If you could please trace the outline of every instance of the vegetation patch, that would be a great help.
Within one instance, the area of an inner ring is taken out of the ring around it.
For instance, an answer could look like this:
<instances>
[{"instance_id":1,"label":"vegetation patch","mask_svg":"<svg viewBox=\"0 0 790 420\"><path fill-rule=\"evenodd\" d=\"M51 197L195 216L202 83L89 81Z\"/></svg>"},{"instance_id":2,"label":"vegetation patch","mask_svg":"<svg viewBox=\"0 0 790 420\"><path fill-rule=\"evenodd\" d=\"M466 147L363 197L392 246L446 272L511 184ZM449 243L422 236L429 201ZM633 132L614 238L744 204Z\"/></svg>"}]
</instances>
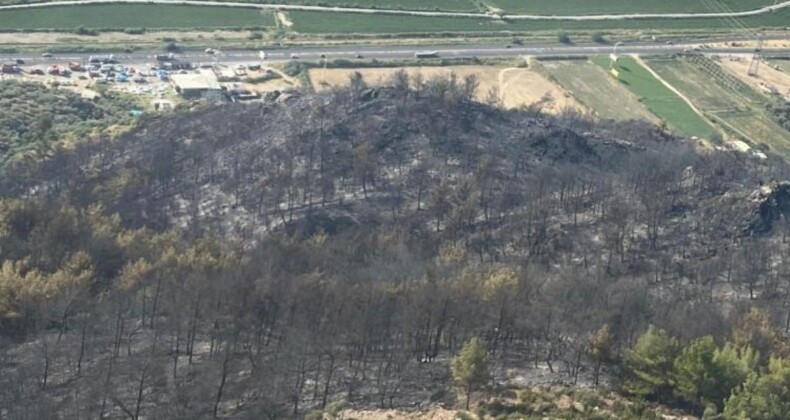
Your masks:
<instances>
[{"instance_id":1,"label":"vegetation patch","mask_svg":"<svg viewBox=\"0 0 790 420\"><path fill-rule=\"evenodd\" d=\"M6 166L20 160L46 156L53 144L66 142L73 139L83 139L103 132L111 126L128 125L132 120L128 112L135 107L133 101L124 99L118 96L104 96L94 101L82 98L74 93L51 89L40 84L6 81L0 83L0 105L4 111L0 115L0 175Z\"/></svg>"}]
</instances>

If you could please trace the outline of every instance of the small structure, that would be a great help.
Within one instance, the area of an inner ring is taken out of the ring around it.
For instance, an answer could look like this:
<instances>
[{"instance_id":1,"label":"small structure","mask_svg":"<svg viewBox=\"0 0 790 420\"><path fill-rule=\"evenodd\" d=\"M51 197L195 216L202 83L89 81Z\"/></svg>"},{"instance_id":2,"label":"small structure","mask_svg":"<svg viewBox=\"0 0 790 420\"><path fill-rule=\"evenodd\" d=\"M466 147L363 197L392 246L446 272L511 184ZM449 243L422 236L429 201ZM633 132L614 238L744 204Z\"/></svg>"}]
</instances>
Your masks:
<instances>
[{"instance_id":1,"label":"small structure","mask_svg":"<svg viewBox=\"0 0 790 420\"><path fill-rule=\"evenodd\" d=\"M81 92L81 98L94 101L100 98L101 95L97 92L93 90L87 89L86 89Z\"/></svg>"},{"instance_id":2,"label":"small structure","mask_svg":"<svg viewBox=\"0 0 790 420\"><path fill-rule=\"evenodd\" d=\"M2 65L0 65L0 72L4 74L12 74L19 73L20 70L18 65L15 63L2 63Z\"/></svg>"},{"instance_id":3,"label":"small structure","mask_svg":"<svg viewBox=\"0 0 790 420\"><path fill-rule=\"evenodd\" d=\"M257 92L250 91L249 89L241 88L236 88L228 89L228 93L230 97L232 102L245 101L251 101L260 99L261 95Z\"/></svg>"},{"instance_id":4,"label":"small structure","mask_svg":"<svg viewBox=\"0 0 790 420\"><path fill-rule=\"evenodd\" d=\"M173 110L174 106L172 102L167 100L159 99L152 101L152 105L155 111L160 112L168 112Z\"/></svg>"},{"instance_id":5,"label":"small structure","mask_svg":"<svg viewBox=\"0 0 790 420\"><path fill-rule=\"evenodd\" d=\"M214 71L201 69L197 73L179 74L171 74L170 79L177 93L186 98L191 99L214 98L221 94L221 87Z\"/></svg>"}]
</instances>

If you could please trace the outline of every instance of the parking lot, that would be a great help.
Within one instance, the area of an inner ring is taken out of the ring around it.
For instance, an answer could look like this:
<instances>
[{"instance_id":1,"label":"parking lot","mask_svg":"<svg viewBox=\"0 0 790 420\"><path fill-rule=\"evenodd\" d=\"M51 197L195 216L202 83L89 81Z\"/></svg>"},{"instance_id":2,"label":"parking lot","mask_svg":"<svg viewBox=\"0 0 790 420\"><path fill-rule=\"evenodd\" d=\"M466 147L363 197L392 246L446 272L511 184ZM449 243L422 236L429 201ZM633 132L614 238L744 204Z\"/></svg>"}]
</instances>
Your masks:
<instances>
[{"instance_id":1,"label":"parking lot","mask_svg":"<svg viewBox=\"0 0 790 420\"><path fill-rule=\"evenodd\" d=\"M216 82L220 95L212 95L211 99L230 100L256 100L265 92L286 90L298 87L298 82L274 68L264 66L259 62L221 63L215 62L192 62L184 60L175 54L158 54L148 62L124 62L113 55L88 55L66 63L45 54L43 60L31 65L20 59L10 60L2 66L0 76L4 80L12 79L39 82L55 88L72 90L86 97L97 97L104 91L112 91L141 96L142 101L157 105L166 102L177 103L185 99L173 79L196 77L210 77ZM154 105L153 109L160 110L173 108ZM206 99L202 96L193 96L186 99Z\"/></svg>"}]
</instances>

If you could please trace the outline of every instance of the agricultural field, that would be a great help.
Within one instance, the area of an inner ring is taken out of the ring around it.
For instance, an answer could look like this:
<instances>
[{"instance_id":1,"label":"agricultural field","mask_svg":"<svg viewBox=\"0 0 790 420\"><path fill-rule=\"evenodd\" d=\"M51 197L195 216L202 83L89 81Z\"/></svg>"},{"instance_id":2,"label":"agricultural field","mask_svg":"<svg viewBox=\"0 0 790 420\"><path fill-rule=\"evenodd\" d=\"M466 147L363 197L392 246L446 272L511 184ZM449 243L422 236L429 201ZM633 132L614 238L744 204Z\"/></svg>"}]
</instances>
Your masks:
<instances>
[{"instance_id":1,"label":"agricultural field","mask_svg":"<svg viewBox=\"0 0 790 420\"><path fill-rule=\"evenodd\" d=\"M626 0L558 0L552 1L534 0L385 0L248 0L246 2L264 4L269 3L318 6L404 10L419 10L473 12L496 10L514 14L564 15L643 13L676 13L680 12L699 13L718 11L739 11L755 9L774 4L773 0L667 0L660 2L653 2ZM51 0L0 0L0 4L44 3Z\"/></svg>"},{"instance_id":2,"label":"agricultural field","mask_svg":"<svg viewBox=\"0 0 790 420\"><path fill-rule=\"evenodd\" d=\"M205 7L170 5L116 4L114 5L96 5L51 7L35 9L0 11L0 30L47 29L72 29L77 27L118 29L129 28L211 28L234 27L263 27L274 26L273 15L269 12L250 9L221 7Z\"/></svg>"},{"instance_id":3,"label":"agricultural field","mask_svg":"<svg viewBox=\"0 0 790 420\"><path fill-rule=\"evenodd\" d=\"M308 11L289 11L288 15L294 25L290 30L305 34L346 34L351 33L374 34L435 33L453 32L458 33L554 31L629 30L665 30L670 31L733 30L733 22L723 19L660 19L593 21L559 21L503 20L483 18L406 16ZM253 9L170 5L108 5L61 6L33 9L0 11L0 31L66 29L82 26L89 28L121 29L127 27L166 28L229 28L274 26L273 13ZM418 2L414 0L392 0L392 8L421 10L482 11L486 8L476 8L475 1L469 0L470 8L465 10L466 0L439 0L435 2ZM779 28L790 27L790 8L780 12L738 19L739 23L754 28L764 27ZM380 9L385 6L373 0L347 0L358 6L377 4ZM557 7L556 14L561 14L561 6L570 2L545 2L546 7ZM601 0L596 2L580 2L586 4L615 5L626 2ZM594 13L595 7L585 6L576 13ZM344 0L331 0L329 4L343 5ZM664 5L659 3L649 7L638 2L647 9ZM322 4L327 4L327 0L316 0Z\"/></svg>"},{"instance_id":4,"label":"agricultural field","mask_svg":"<svg viewBox=\"0 0 790 420\"><path fill-rule=\"evenodd\" d=\"M514 32L576 30L582 31L597 30L692 30L696 31L704 29L732 31L733 23L727 20L707 18L697 19L653 19L597 21L557 21L501 20L476 18L435 17L413 16L396 16L350 13L335 13L308 11L290 11L288 15L294 23L293 31L308 34L335 33L388 33L495 32L510 31ZM785 28L790 27L790 9L785 9L780 12L738 19L741 24L754 28Z\"/></svg>"},{"instance_id":5,"label":"agricultural field","mask_svg":"<svg viewBox=\"0 0 790 420\"><path fill-rule=\"evenodd\" d=\"M306 11L289 11L288 15L294 23L294 31L307 34L324 33L407 33L452 32L489 32L515 30L509 23L488 19L441 17L400 16L347 13L333 13Z\"/></svg>"},{"instance_id":6,"label":"agricultural field","mask_svg":"<svg viewBox=\"0 0 790 420\"><path fill-rule=\"evenodd\" d=\"M747 84L720 68L715 62L700 56L679 58L655 58L647 61L648 65L666 81L681 92L698 108L732 132L755 144L766 144L774 151L786 156L790 156L790 133L775 123L766 109L767 99Z\"/></svg>"},{"instance_id":7,"label":"agricultural field","mask_svg":"<svg viewBox=\"0 0 790 420\"><path fill-rule=\"evenodd\" d=\"M681 12L696 13L730 10L734 11L749 10L758 8L773 4L773 0L683 0L644 1L624 0L554 0L550 1L538 0L487 0L486 3L510 13L516 13L570 15L632 13L677 13Z\"/></svg>"},{"instance_id":8,"label":"agricultural field","mask_svg":"<svg viewBox=\"0 0 790 420\"><path fill-rule=\"evenodd\" d=\"M252 3L268 3L328 6L369 8L382 9L449 11L478 12L480 9L474 0L389 0L384 1L380 0L287 0L269 1L253 0Z\"/></svg>"},{"instance_id":9,"label":"agricultural field","mask_svg":"<svg viewBox=\"0 0 790 420\"><path fill-rule=\"evenodd\" d=\"M348 85L352 73L359 72L369 85L383 85L389 82L395 72L402 69L412 76L418 73L426 80L437 77L445 78L452 73L461 78L472 75L480 82L476 94L478 100L485 101L491 92L499 96L499 100L507 108L516 108L529 105L539 101L548 94L553 100L545 109L550 112L559 112L568 107L585 112L584 107L560 87L541 74L530 69L519 67L487 66L455 66L451 67L423 67L336 69L312 69L309 73L311 84L319 91L330 87Z\"/></svg>"},{"instance_id":10,"label":"agricultural field","mask_svg":"<svg viewBox=\"0 0 790 420\"><path fill-rule=\"evenodd\" d=\"M630 57L621 57L616 66L619 73L620 82L633 92L648 109L668 124L670 128L681 134L708 139L712 138L716 131L703 117L697 114L681 97L665 86L637 61ZM608 69L610 65L609 57L597 57L592 60L602 68Z\"/></svg>"},{"instance_id":11,"label":"agricultural field","mask_svg":"<svg viewBox=\"0 0 790 420\"><path fill-rule=\"evenodd\" d=\"M658 118L653 114L639 101L637 97L603 69L588 60L548 60L539 62L541 66L559 83L577 99L599 116L603 118L621 120L642 119L658 123Z\"/></svg>"}]
</instances>

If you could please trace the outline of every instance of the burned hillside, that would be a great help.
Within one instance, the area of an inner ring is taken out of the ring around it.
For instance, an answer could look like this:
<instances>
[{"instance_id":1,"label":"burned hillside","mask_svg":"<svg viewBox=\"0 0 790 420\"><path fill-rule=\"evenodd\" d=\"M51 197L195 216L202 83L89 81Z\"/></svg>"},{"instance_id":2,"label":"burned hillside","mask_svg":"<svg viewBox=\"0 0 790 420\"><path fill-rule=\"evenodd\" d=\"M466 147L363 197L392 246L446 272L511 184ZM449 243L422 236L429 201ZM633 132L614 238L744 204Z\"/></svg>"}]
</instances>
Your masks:
<instances>
[{"instance_id":1,"label":"burned hillside","mask_svg":"<svg viewBox=\"0 0 790 420\"><path fill-rule=\"evenodd\" d=\"M309 217L327 220L337 217L433 221L436 229L450 235L483 232L517 219L534 199L559 198L561 206L550 211L552 218L570 214L576 219L617 193L617 183L636 183L628 204L651 209L667 220L716 207L723 196L744 199L760 185L781 178L786 166L778 160L760 163L730 152L700 152L697 146L642 122L620 123L591 120L571 111L555 118L541 114L539 107L517 111L504 111L471 101L475 80L410 80L402 75L391 88L368 88L359 80L350 87L321 94L301 94L266 103L206 108L144 123L138 130L112 141L98 141L74 150L61 150L22 181L10 178L5 190L51 196L65 193L78 208L99 202L111 213L118 213L129 226L165 227L174 225L252 239L277 226L292 224ZM721 226L720 235L734 235L739 226Z\"/></svg>"},{"instance_id":2,"label":"burned hillside","mask_svg":"<svg viewBox=\"0 0 790 420\"><path fill-rule=\"evenodd\" d=\"M43 163L27 166L0 182L5 199L0 202L0 290L24 290L0 297L0 391L0 404L15 415L33 417L48 409L64 418L115 416L162 418L295 418L339 400L358 406L409 407L421 401L450 401L448 361L470 337L481 337L492 362L495 384L561 383L591 385L603 368L603 381L615 381L622 371L622 354L651 323L687 340L708 334L722 340L749 305L762 308L778 331L787 329L790 282L787 164L773 157L763 160L674 137L647 123L601 121L569 111L558 116L545 115L538 106L512 111L473 101L474 79L413 80L401 74L386 88L370 88L356 78L349 87L320 93L300 93L263 103L196 108L145 122L128 134L52 151ZM601 362L589 350L590 333L611 327L613 356Z\"/></svg>"}]
</instances>

